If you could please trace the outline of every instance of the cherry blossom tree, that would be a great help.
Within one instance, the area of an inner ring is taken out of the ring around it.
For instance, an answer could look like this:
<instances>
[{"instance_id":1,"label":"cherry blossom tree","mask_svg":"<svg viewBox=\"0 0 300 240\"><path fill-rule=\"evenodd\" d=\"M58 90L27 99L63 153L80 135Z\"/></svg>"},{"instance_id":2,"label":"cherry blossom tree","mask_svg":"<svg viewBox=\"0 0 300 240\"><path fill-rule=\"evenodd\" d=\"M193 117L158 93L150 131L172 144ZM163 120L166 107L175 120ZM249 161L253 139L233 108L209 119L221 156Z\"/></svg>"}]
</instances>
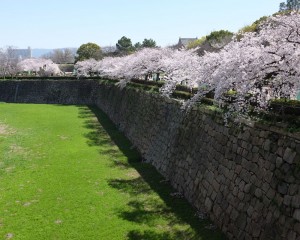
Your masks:
<instances>
[{"instance_id":1,"label":"cherry blossom tree","mask_svg":"<svg viewBox=\"0 0 300 240\"><path fill-rule=\"evenodd\" d=\"M162 59L162 65L164 69L166 82L164 86L160 90L163 95L169 96L175 89L177 84L182 84L186 85L191 88L197 86L198 69L201 59L194 50L188 50L183 49L179 50L173 50L172 54L168 57Z\"/></svg>"},{"instance_id":2,"label":"cherry blossom tree","mask_svg":"<svg viewBox=\"0 0 300 240\"><path fill-rule=\"evenodd\" d=\"M175 89L177 84L185 84L189 87L198 86L198 93L184 105L189 106L193 103L200 100L209 92L214 91L215 103L222 106L226 105L230 112L246 113L251 109L260 111L268 108L270 98L293 98L300 87L300 15L294 11L288 14L272 16L261 22L256 31L252 32L238 33L233 40L218 52L206 52L201 58L192 50L177 50L165 48L149 49L143 49L125 57L109 57L97 62L90 60L78 63L77 68L83 73L88 75L92 72L96 72L101 76L120 80L120 86L125 86L131 79L136 78L147 80L149 75L155 73L163 73L165 84L160 90L162 94L169 96ZM228 91L235 90L235 96L228 97Z\"/></svg>"},{"instance_id":3,"label":"cherry blossom tree","mask_svg":"<svg viewBox=\"0 0 300 240\"><path fill-rule=\"evenodd\" d=\"M231 89L235 89L237 93L235 102L230 105L237 111L249 111L249 104L253 103L257 109L265 109L268 105L268 98L287 97L285 98L293 97L295 90L300 88L299 84L300 44L300 37L299 33L300 21L300 14L292 13L288 15L280 15L269 18L261 24L258 32L250 33L245 33L242 39L236 39L227 45L219 53L206 55L201 59L205 62L211 58L215 59L209 62L209 66L208 70L206 65L200 64L200 71L203 75L199 76L198 83L208 83L208 85L215 89L215 99L222 105L226 100L226 92ZM269 90L266 92L264 86L268 86ZM202 90L200 87L198 96ZM204 74L207 70L209 74Z\"/></svg>"},{"instance_id":4,"label":"cherry blossom tree","mask_svg":"<svg viewBox=\"0 0 300 240\"><path fill-rule=\"evenodd\" d=\"M0 75L1 77L10 76L14 76L17 72L17 67L18 59L16 55L15 54L15 50L14 52L13 47L10 46L4 49L0 49Z\"/></svg>"},{"instance_id":5,"label":"cherry blossom tree","mask_svg":"<svg viewBox=\"0 0 300 240\"><path fill-rule=\"evenodd\" d=\"M77 71L77 76L80 77L86 77L90 76L94 73L96 72L95 67L98 62L94 59L93 58L86 60L77 62L75 66L75 68Z\"/></svg>"},{"instance_id":6,"label":"cherry blossom tree","mask_svg":"<svg viewBox=\"0 0 300 240\"><path fill-rule=\"evenodd\" d=\"M17 66L19 71L22 72L26 71L27 72L33 72L37 73L41 76L47 76L60 75L62 74L57 64L53 63L52 60L48 59L38 59L32 58L30 59L26 59L18 63Z\"/></svg>"},{"instance_id":7,"label":"cherry blossom tree","mask_svg":"<svg viewBox=\"0 0 300 240\"><path fill-rule=\"evenodd\" d=\"M132 79L144 79L145 81L149 80L149 76L156 74L164 73L166 70L164 65L163 60L172 56L174 50L168 49L163 49L145 48L133 54L126 57L125 65L118 69L124 72L124 79L121 83L123 86Z\"/></svg>"}]
</instances>

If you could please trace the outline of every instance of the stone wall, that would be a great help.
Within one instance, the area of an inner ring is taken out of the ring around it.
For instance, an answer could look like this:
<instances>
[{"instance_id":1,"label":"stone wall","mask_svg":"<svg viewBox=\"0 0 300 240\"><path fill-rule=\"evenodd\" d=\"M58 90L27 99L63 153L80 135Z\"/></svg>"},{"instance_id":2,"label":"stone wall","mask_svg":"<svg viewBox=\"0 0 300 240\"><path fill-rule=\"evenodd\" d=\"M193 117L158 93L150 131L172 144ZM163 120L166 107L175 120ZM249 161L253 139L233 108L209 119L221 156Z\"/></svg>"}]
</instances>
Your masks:
<instances>
[{"instance_id":1,"label":"stone wall","mask_svg":"<svg viewBox=\"0 0 300 240\"><path fill-rule=\"evenodd\" d=\"M188 113L181 112L179 103L174 100L166 99L156 94L148 94L131 89L121 90L115 87L106 86L98 88L97 106L106 112L127 136L140 152L145 160L152 163L190 203L203 211L207 212L210 217L227 235L231 239L286 239L291 240L300 239L300 137L267 126L256 124L245 124L239 127L233 124L228 127L224 126L222 116L205 108L194 109Z\"/></svg>"},{"instance_id":2,"label":"stone wall","mask_svg":"<svg viewBox=\"0 0 300 240\"><path fill-rule=\"evenodd\" d=\"M93 104L91 93L94 81L68 80L70 81L46 80L31 80L13 81L9 80L7 81L0 81L0 101L6 102L29 103L36 103L69 104Z\"/></svg>"},{"instance_id":3,"label":"stone wall","mask_svg":"<svg viewBox=\"0 0 300 240\"><path fill-rule=\"evenodd\" d=\"M189 202L199 209L206 212L215 223L219 227L226 233L229 239L287 239L291 240L300 239L300 137L266 125L248 123L240 126L234 125L224 126L222 116L214 111L204 107L195 108L187 114L180 109L180 104L174 100L164 98L156 94L145 93L134 89L120 89L116 86L89 81L82 92L80 82L76 84L72 81L72 85L68 82L61 83L60 89L68 93L57 94L61 99L55 103L65 102L74 104L77 98L80 104L93 103L106 112L111 119L126 135L140 152L145 160L152 163ZM28 84L28 92L33 92L42 96L30 97L25 95L18 95L17 101L22 101L21 96L28 102L34 100L40 100L48 102L43 94L48 94L49 89L41 87L42 91L36 90L37 86ZM2 91L7 89L0 84L0 101L4 99ZM51 89L58 84L49 82ZM15 99L4 94L8 98L14 101ZM69 96L72 101L65 97Z\"/></svg>"}]
</instances>

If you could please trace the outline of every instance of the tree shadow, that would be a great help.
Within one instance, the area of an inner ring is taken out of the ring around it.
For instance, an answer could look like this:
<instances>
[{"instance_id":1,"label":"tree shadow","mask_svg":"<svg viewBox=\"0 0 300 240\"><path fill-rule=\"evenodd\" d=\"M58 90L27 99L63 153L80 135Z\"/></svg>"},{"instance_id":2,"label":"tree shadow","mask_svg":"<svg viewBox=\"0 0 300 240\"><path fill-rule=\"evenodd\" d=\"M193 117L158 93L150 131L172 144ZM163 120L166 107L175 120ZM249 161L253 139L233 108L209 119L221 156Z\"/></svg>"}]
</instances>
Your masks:
<instances>
[{"instance_id":1,"label":"tree shadow","mask_svg":"<svg viewBox=\"0 0 300 240\"><path fill-rule=\"evenodd\" d=\"M84 106L78 106L79 112L79 118L85 119L84 124L85 128L91 130L83 136L87 139L87 144L90 146L103 146L107 145L110 146L114 146L114 144L109 137L106 132L104 128L99 125L99 122L97 118L94 114L88 107ZM118 152L119 151L114 151L114 149L108 148L107 152L102 153L105 154L113 154Z\"/></svg>"},{"instance_id":2,"label":"tree shadow","mask_svg":"<svg viewBox=\"0 0 300 240\"><path fill-rule=\"evenodd\" d=\"M112 187L130 195L135 196L134 200L129 202L126 209L117 209L117 215L121 218L134 223L141 224L152 230L146 229L142 231L138 230L133 230L128 233L127 238L133 240L137 239L158 240L162 239L166 240L171 239L199 239L212 240L227 239L219 230L212 230L205 228L212 223L207 220L201 220L195 215L196 211L185 199L177 198L171 195L174 191L171 186L156 170L152 165L143 162L137 150L133 148L130 142L116 127L104 112L93 105L88 107L79 107L79 117L86 118L85 127L92 131L84 136L87 138L89 146L116 145L120 151L116 150L107 150L106 154L110 154L113 158L111 165L113 167L118 167L127 169L134 168L140 175L132 179L109 179L108 184ZM127 157L127 162L116 160L120 156L120 152ZM101 150L101 154L106 153ZM163 222L163 226L159 224Z\"/></svg>"},{"instance_id":3,"label":"tree shadow","mask_svg":"<svg viewBox=\"0 0 300 240\"><path fill-rule=\"evenodd\" d=\"M117 159L112 159L111 164L110 166L113 167L117 167L121 169L128 169L132 168L128 162L121 161Z\"/></svg>"}]
</instances>

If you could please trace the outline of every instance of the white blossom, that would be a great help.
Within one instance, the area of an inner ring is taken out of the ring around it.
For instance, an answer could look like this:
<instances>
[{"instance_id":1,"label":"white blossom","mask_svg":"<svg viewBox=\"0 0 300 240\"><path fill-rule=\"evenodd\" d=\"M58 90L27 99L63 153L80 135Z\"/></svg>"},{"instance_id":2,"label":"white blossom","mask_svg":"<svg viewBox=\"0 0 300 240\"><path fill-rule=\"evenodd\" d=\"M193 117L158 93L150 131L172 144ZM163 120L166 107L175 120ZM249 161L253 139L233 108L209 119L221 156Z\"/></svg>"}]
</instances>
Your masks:
<instances>
[{"instance_id":1,"label":"white blossom","mask_svg":"<svg viewBox=\"0 0 300 240\"><path fill-rule=\"evenodd\" d=\"M35 72L42 76L48 76L59 75L61 74L61 70L59 69L58 65L52 62L52 60L48 59L40 59L32 58L30 59L26 59L22 61L20 61L17 65L19 71L24 72L24 71L31 72Z\"/></svg>"},{"instance_id":2,"label":"white blossom","mask_svg":"<svg viewBox=\"0 0 300 240\"><path fill-rule=\"evenodd\" d=\"M120 80L120 86L125 86L131 79L136 78L147 80L147 75L155 73L163 73L165 84L160 91L165 95L170 95L175 89L177 84L185 84L191 88L197 86L198 92L187 104L187 105L199 100L209 92L213 90L216 104L223 105L228 103L228 91L233 90L237 93L231 99L231 103L228 110L243 113L248 112L251 107L257 110L267 109L270 98L295 98L296 91L300 89L300 14L292 12L288 15L279 15L270 17L260 25L257 32L244 33L242 37L238 35L228 44L218 52L206 52L201 58L192 50L174 50L167 48L145 49L124 57L109 57L97 62L90 60L78 63L76 67L81 74L89 75L92 71L103 77L114 78Z\"/></svg>"}]
</instances>

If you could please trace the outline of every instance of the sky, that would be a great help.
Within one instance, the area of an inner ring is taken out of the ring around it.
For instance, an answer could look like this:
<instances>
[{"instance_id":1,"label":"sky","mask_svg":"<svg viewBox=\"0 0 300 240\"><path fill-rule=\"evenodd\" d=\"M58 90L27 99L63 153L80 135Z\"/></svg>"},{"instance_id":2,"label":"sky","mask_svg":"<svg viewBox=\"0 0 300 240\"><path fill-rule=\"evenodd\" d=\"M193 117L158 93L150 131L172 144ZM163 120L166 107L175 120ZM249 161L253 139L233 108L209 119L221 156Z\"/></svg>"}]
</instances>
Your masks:
<instances>
[{"instance_id":1,"label":"sky","mask_svg":"<svg viewBox=\"0 0 300 240\"><path fill-rule=\"evenodd\" d=\"M1 6L0 23L0 48L10 46L21 48L53 48L76 47L88 42L96 43L102 47L109 46L115 46L116 42L123 36L130 38L133 43L141 42L146 38L152 38L160 46L166 46L178 43L179 37L195 38L207 35L212 31L224 29L235 32L265 15L270 15L278 11L279 3L284 0L50 0L0 0Z\"/></svg>"}]
</instances>

